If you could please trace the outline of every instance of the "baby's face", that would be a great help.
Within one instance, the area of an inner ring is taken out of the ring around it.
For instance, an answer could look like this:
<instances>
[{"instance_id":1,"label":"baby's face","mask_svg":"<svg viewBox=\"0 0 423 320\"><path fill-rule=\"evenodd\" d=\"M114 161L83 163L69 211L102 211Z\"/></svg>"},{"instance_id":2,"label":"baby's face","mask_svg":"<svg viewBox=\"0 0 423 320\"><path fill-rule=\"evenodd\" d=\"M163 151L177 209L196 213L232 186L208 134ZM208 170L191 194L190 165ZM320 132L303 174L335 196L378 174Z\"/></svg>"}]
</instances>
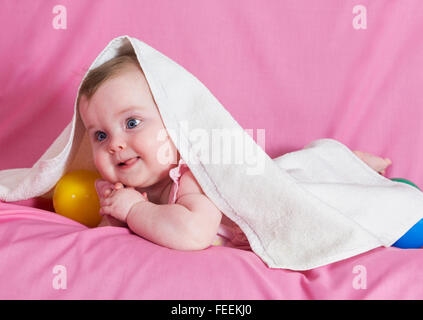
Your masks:
<instances>
[{"instance_id":1,"label":"baby's face","mask_svg":"<svg viewBox=\"0 0 423 320\"><path fill-rule=\"evenodd\" d=\"M148 187L169 178L168 173L177 161L177 150L167 134L145 77L136 66L128 66L120 75L108 80L101 85L91 99L87 100L85 96L81 97L79 108L81 117L86 128L91 143L95 165L104 179L112 183L120 182L127 186L136 187ZM167 163L163 158L164 149L166 156Z\"/></svg>"}]
</instances>

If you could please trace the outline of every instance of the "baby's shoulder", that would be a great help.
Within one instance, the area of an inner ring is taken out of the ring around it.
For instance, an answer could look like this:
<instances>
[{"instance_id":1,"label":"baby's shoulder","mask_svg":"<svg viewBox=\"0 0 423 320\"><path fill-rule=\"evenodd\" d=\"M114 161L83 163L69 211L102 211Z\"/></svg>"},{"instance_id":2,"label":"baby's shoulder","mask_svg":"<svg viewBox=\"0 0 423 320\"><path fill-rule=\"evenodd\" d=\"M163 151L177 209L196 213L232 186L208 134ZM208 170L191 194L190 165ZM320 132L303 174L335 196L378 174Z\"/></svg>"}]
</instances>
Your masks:
<instances>
[{"instance_id":1,"label":"baby's shoulder","mask_svg":"<svg viewBox=\"0 0 423 320\"><path fill-rule=\"evenodd\" d=\"M190 170L186 170L181 176L179 182L179 188L177 194L177 199L183 196L183 195L192 194L205 194L199 184Z\"/></svg>"},{"instance_id":2,"label":"baby's shoulder","mask_svg":"<svg viewBox=\"0 0 423 320\"><path fill-rule=\"evenodd\" d=\"M181 175L179 189L177 193L176 202L177 203L184 206L189 210L193 212L197 212L202 218L200 219L206 219L209 221L215 221L219 224L221 220L222 213L214 204L203 191L201 187L190 170L188 170Z\"/></svg>"}]
</instances>

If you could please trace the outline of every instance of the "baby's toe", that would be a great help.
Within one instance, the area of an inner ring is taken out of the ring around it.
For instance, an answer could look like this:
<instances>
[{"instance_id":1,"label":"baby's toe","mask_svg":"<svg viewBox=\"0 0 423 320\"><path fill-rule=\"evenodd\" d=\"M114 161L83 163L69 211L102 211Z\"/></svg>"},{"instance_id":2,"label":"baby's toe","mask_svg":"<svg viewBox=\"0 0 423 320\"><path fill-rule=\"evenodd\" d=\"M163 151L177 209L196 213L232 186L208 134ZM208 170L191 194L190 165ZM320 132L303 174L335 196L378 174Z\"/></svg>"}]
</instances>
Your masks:
<instances>
[{"instance_id":1,"label":"baby's toe","mask_svg":"<svg viewBox=\"0 0 423 320\"><path fill-rule=\"evenodd\" d=\"M390 159L386 158L381 161L383 161L382 168L384 170L393 163L392 162Z\"/></svg>"},{"instance_id":2,"label":"baby's toe","mask_svg":"<svg viewBox=\"0 0 423 320\"><path fill-rule=\"evenodd\" d=\"M380 174L384 175L386 172L386 168L389 167L392 163L392 161L390 159L386 158L384 159L380 158L378 162L378 170L377 170Z\"/></svg>"}]
</instances>

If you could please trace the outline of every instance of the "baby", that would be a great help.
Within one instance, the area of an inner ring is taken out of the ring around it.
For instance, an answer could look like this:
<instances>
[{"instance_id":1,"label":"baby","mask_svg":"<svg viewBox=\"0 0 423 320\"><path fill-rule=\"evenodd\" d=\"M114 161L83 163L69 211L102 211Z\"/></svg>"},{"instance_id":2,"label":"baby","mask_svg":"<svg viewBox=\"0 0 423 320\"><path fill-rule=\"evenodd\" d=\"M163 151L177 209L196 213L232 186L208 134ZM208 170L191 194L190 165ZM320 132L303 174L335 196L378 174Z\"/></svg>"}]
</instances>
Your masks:
<instances>
[{"instance_id":1,"label":"baby","mask_svg":"<svg viewBox=\"0 0 423 320\"><path fill-rule=\"evenodd\" d=\"M159 245L180 250L201 250L213 245L225 245L248 249L248 241L240 229L220 212L213 202L209 200L183 160L167 133L147 81L135 55L130 53L115 58L90 71L81 86L79 98L77 102L80 114L90 140L95 165L104 180L96 180L96 187L101 206L100 213L103 217L99 226L114 225L127 225L134 233ZM356 155L379 173L384 174L391 161L364 152L354 151ZM158 154L164 145L168 146L169 156L167 162L158 160ZM157 139L162 132L166 132L166 139Z\"/></svg>"}]
</instances>

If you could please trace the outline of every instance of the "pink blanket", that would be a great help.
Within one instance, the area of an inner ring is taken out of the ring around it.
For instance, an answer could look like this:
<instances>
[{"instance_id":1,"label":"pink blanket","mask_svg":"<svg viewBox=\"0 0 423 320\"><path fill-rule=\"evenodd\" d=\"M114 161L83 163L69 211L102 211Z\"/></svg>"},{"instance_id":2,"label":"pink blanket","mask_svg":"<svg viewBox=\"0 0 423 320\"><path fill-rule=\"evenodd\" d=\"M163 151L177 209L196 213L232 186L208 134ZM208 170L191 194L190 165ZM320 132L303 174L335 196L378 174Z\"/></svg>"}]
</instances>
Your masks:
<instances>
[{"instance_id":1,"label":"pink blanket","mask_svg":"<svg viewBox=\"0 0 423 320\"><path fill-rule=\"evenodd\" d=\"M223 247L211 247L203 251L183 252L160 247L133 234L127 228L107 227L90 229L73 221L48 211L11 204L0 203L0 299L292 299L421 299L423 295L422 251L415 249L380 248L350 259L304 272L269 269L253 252Z\"/></svg>"},{"instance_id":2,"label":"pink blanket","mask_svg":"<svg viewBox=\"0 0 423 320\"><path fill-rule=\"evenodd\" d=\"M387 177L404 177L423 187L423 89L423 43L421 39L423 2L419 0L387 1L330 0L325 2L268 0L264 3L254 0L214 0L206 1L184 0L182 4L173 0L117 1L63 1L61 6L52 1L34 0L24 4L19 1L2 1L0 13L0 56L2 63L0 75L0 169L32 166L71 119L77 88L90 63L111 39L119 35L128 34L144 41L178 62L202 81L245 129L265 129L265 150L272 158L297 149L318 138L335 138L350 147L390 158L394 164L387 171ZM353 258L307 272L297 272L268 269L253 253L229 248L210 248L202 252L178 252L159 247L132 234L126 229L111 227L90 229L48 211L37 209L29 202L22 206L0 203L0 298L38 298L61 299L83 298L198 299L357 299L388 299L423 298L422 273L423 251L381 248ZM356 28L364 22L356 17L365 12L366 29Z\"/></svg>"}]
</instances>

